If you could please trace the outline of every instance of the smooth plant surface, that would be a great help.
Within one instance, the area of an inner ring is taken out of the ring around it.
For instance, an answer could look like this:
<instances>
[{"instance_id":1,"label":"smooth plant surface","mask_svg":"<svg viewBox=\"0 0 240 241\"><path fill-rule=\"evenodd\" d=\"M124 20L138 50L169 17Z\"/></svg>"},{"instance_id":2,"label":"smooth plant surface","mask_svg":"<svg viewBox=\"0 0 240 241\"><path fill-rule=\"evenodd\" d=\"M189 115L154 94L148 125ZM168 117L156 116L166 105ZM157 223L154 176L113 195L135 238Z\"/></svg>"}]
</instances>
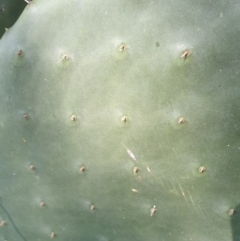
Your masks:
<instances>
[{"instance_id":1,"label":"smooth plant surface","mask_svg":"<svg viewBox=\"0 0 240 241\"><path fill-rule=\"evenodd\" d=\"M20 15L23 11L26 5L26 2L23 0L0 0L0 39L4 33L14 24Z\"/></svg>"},{"instance_id":2,"label":"smooth plant surface","mask_svg":"<svg viewBox=\"0 0 240 241\"><path fill-rule=\"evenodd\" d=\"M240 176L239 156L240 152L240 81L239 74L240 52L239 48L240 26L239 4L237 0L227 1L188 0L176 1L141 1L34 0L25 10L14 26L5 33L0 42L0 142L0 240L18 241L73 240L96 241L235 241L240 240L239 226L240 222L240 194L239 190Z\"/></svg>"}]
</instances>

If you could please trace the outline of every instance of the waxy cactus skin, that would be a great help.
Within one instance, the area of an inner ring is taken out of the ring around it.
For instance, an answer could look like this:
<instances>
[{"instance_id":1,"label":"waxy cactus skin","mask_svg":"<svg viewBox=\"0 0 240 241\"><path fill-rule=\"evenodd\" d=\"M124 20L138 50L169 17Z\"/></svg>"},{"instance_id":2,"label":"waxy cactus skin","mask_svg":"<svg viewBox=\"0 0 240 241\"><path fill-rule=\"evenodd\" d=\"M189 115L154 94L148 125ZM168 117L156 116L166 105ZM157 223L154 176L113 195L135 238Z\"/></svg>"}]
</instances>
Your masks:
<instances>
[{"instance_id":1,"label":"waxy cactus skin","mask_svg":"<svg viewBox=\"0 0 240 241\"><path fill-rule=\"evenodd\" d=\"M25 5L26 7L26 2L23 0L0 0L0 39L4 33L15 23L21 14L24 9Z\"/></svg>"},{"instance_id":2,"label":"waxy cactus skin","mask_svg":"<svg viewBox=\"0 0 240 241\"><path fill-rule=\"evenodd\" d=\"M240 239L238 228L240 223L239 160L240 146L239 135L240 129L239 28L239 2L234 0L230 2L186 0L182 1L98 1L34 0L26 8L14 26L5 33L0 42L0 142L0 241L6 240L43 241L52 239L60 241L71 240L98 241L187 241L236 241Z\"/></svg>"}]
</instances>

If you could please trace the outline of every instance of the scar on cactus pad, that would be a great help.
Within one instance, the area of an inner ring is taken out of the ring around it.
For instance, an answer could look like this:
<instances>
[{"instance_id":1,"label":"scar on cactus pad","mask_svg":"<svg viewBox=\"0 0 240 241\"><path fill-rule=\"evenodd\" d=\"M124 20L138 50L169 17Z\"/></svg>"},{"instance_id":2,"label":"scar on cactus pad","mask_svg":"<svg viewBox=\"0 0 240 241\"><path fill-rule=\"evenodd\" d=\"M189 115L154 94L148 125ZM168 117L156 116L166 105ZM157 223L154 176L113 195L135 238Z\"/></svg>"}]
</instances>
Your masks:
<instances>
[{"instance_id":1,"label":"scar on cactus pad","mask_svg":"<svg viewBox=\"0 0 240 241\"><path fill-rule=\"evenodd\" d=\"M136 189L132 188L131 191L136 193L140 192Z\"/></svg>"}]
</instances>

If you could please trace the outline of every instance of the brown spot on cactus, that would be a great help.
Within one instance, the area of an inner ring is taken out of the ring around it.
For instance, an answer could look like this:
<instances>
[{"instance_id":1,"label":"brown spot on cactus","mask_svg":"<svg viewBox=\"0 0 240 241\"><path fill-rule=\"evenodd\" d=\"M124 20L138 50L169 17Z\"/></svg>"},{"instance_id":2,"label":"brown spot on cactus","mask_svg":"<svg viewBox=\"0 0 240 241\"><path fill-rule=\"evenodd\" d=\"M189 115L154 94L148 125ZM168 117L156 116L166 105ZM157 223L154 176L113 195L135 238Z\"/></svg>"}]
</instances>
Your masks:
<instances>
[{"instance_id":1,"label":"brown spot on cactus","mask_svg":"<svg viewBox=\"0 0 240 241\"><path fill-rule=\"evenodd\" d=\"M90 210L94 210L95 208L94 204L93 206L92 204L90 207Z\"/></svg>"},{"instance_id":2,"label":"brown spot on cactus","mask_svg":"<svg viewBox=\"0 0 240 241\"><path fill-rule=\"evenodd\" d=\"M57 235L53 232L51 232L50 235L51 238L53 238Z\"/></svg>"},{"instance_id":3,"label":"brown spot on cactus","mask_svg":"<svg viewBox=\"0 0 240 241\"><path fill-rule=\"evenodd\" d=\"M17 55L20 56L24 55L23 54L23 51L21 50L19 50Z\"/></svg>"},{"instance_id":4,"label":"brown spot on cactus","mask_svg":"<svg viewBox=\"0 0 240 241\"><path fill-rule=\"evenodd\" d=\"M30 170L34 170L35 168L35 166L34 165L30 165L29 168Z\"/></svg>"}]
</instances>

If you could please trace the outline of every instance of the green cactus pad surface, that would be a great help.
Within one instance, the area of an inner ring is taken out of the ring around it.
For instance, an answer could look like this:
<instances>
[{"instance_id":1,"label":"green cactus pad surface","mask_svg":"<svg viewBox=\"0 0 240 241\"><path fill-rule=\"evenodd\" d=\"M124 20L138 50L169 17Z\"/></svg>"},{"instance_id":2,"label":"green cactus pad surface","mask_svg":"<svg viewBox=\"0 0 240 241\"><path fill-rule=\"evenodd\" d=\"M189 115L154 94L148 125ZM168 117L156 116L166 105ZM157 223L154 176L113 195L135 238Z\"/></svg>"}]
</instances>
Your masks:
<instances>
[{"instance_id":1,"label":"green cactus pad surface","mask_svg":"<svg viewBox=\"0 0 240 241\"><path fill-rule=\"evenodd\" d=\"M23 0L0 0L0 39L4 33L14 24L19 17L23 10L26 5L26 2Z\"/></svg>"},{"instance_id":2,"label":"green cactus pad surface","mask_svg":"<svg viewBox=\"0 0 240 241\"><path fill-rule=\"evenodd\" d=\"M15 25L5 33L0 42L0 142L0 241L44 241L48 240L121 241L240 241L240 211L239 207L240 199L240 94L239 1L201 1L193 0L173 1L141 1L35 0L27 6Z\"/></svg>"}]
</instances>

